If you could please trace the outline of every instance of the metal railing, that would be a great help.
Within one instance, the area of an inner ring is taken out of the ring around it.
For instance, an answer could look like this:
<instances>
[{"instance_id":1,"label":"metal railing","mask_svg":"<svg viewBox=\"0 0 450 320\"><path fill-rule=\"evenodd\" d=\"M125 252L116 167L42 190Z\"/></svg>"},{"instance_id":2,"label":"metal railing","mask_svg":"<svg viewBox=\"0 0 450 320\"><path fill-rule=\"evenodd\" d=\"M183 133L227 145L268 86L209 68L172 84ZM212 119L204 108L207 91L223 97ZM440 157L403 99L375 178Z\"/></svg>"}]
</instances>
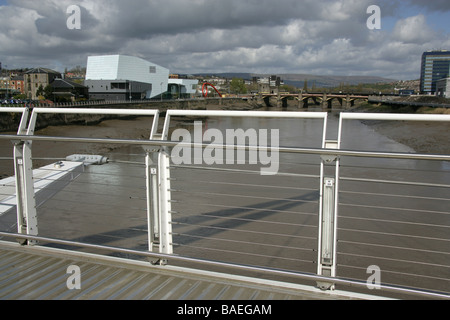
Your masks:
<instances>
[{"instance_id":1,"label":"metal railing","mask_svg":"<svg viewBox=\"0 0 450 320\"><path fill-rule=\"evenodd\" d=\"M16 150L14 164L25 163L25 168L16 168L16 194L34 195L31 145L50 142L113 145L141 150L134 157L123 160L116 155L108 160L113 169L90 166L66 187L47 186L57 195L33 211L37 204L18 204L17 232L1 232L0 236L10 236L28 240L30 246L37 241L120 252L125 255L148 256L165 261L195 262L205 266L223 267L275 276L286 276L315 281L324 290L340 285L367 288L370 267L380 267L383 282L377 286L381 291L420 295L435 298L449 298L449 274L448 227L449 172L438 166L431 177L429 169L423 172L424 182L412 175L407 166L410 161L441 164L450 160L450 155L419 154L407 152L379 152L342 149L346 120L370 120L450 121L449 116L341 114L337 141L326 140L328 113L204 111L168 110L160 138L157 134L159 113L155 111L111 110L105 112L154 116L149 140L47 136L33 134L36 117L41 113L105 113L104 109L45 109L35 108L29 122L23 120L17 135L0 135L0 140L12 140ZM173 163L171 151L175 147L244 151L273 151L270 146L244 145L190 141L170 141L169 133L177 117L184 120L201 117L218 118L262 118L310 120L319 120L319 144L315 147L277 147L280 156L280 169L276 175L264 176L253 165L226 166ZM382 159L381 168L362 165L354 159ZM364 173L378 169L377 179ZM59 219L65 223L54 223Z\"/></svg>"},{"instance_id":2,"label":"metal railing","mask_svg":"<svg viewBox=\"0 0 450 320\"><path fill-rule=\"evenodd\" d=\"M238 96L232 97L206 97L208 98L202 97L200 94L190 98L180 98L176 99L172 98L155 99L121 100L85 100L79 101L57 102L49 102L45 100L41 101L25 102L16 103L12 104L6 104L0 103L0 108L28 108L26 107L35 108L83 108L99 106L109 106L126 105L149 104L157 104L162 102L167 103L173 102L190 101L206 101L229 100L242 99Z\"/></svg>"}]
</instances>

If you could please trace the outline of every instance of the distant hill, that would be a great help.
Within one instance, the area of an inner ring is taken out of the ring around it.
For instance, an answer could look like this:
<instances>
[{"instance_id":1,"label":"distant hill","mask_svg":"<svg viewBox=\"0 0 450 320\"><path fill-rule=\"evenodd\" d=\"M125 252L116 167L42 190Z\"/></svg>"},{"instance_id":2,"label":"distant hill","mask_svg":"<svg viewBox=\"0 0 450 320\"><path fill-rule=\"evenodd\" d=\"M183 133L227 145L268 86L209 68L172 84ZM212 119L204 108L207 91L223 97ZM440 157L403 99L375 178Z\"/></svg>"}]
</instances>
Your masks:
<instances>
[{"instance_id":1,"label":"distant hill","mask_svg":"<svg viewBox=\"0 0 450 320\"><path fill-rule=\"evenodd\" d=\"M310 88L315 81L315 87L336 87L341 84L350 85L381 83L388 83L398 81L396 80L373 76L329 76L305 74L277 74L284 82L285 84L292 85L299 88L303 87L305 81L307 81ZM267 77L273 75L271 74L236 73L206 73L202 74L195 74L195 76L202 76L206 77L211 76L216 76L224 78L241 78L246 80L250 80L254 77Z\"/></svg>"}]
</instances>

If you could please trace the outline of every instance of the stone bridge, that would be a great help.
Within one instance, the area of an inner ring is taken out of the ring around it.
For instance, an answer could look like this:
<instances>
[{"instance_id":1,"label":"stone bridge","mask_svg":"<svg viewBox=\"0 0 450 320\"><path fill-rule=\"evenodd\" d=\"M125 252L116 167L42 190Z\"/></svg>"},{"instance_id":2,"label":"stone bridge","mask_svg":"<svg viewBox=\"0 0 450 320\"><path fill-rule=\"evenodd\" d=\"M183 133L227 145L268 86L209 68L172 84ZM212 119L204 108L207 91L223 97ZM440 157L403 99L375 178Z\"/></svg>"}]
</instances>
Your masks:
<instances>
[{"instance_id":1,"label":"stone bridge","mask_svg":"<svg viewBox=\"0 0 450 320\"><path fill-rule=\"evenodd\" d=\"M313 100L316 105L320 105L324 108L332 108L333 99L337 99L342 107L347 108L354 106L354 102L359 99L368 101L369 95L361 94L356 95L354 94L330 93L301 93L297 94L283 93L282 92L277 94L275 93L260 93L257 98L263 100L266 105L270 107L270 98L275 97L277 100L277 107L287 107L287 99L294 97L298 102L298 108L307 108L309 103L309 99Z\"/></svg>"}]
</instances>

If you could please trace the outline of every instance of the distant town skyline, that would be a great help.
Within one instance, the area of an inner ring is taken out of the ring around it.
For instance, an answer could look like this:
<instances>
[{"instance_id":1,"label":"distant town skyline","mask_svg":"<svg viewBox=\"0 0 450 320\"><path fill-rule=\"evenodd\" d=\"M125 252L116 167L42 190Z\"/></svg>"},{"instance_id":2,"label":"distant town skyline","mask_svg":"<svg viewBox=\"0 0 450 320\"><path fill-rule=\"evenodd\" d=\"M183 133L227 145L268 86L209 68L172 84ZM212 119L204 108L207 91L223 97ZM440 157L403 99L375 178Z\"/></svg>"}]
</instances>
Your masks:
<instances>
[{"instance_id":1,"label":"distant town skyline","mask_svg":"<svg viewBox=\"0 0 450 320\"><path fill-rule=\"evenodd\" d=\"M88 55L122 54L140 57L169 69L171 73L243 72L248 73L281 74L289 73L346 76L373 76L403 80L419 79L422 53L429 50L450 49L450 1L446 0L349 0L331 1L303 0L257 1L225 0L132 0L127 2L115 0L0 0L0 63L7 69L41 67L50 68L61 72L76 66L86 67ZM375 22L379 22L379 28L370 28L370 24ZM381 12L369 11L375 5ZM79 23L72 29L70 23Z\"/></svg>"}]
</instances>

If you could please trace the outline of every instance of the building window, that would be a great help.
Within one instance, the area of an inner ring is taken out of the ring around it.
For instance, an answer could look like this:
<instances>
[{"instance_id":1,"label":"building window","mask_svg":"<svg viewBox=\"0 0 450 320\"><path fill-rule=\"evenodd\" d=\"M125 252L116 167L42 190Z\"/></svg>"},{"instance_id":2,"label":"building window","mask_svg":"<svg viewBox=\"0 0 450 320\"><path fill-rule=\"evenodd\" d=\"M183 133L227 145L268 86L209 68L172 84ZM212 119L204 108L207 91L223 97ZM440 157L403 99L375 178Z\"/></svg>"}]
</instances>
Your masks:
<instances>
[{"instance_id":1,"label":"building window","mask_svg":"<svg viewBox=\"0 0 450 320\"><path fill-rule=\"evenodd\" d=\"M126 83L122 83L124 82L120 83L111 83L111 89L119 89L123 90L126 89Z\"/></svg>"},{"instance_id":2,"label":"building window","mask_svg":"<svg viewBox=\"0 0 450 320\"><path fill-rule=\"evenodd\" d=\"M149 69L150 73L156 73L156 66L150 66Z\"/></svg>"}]
</instances>

